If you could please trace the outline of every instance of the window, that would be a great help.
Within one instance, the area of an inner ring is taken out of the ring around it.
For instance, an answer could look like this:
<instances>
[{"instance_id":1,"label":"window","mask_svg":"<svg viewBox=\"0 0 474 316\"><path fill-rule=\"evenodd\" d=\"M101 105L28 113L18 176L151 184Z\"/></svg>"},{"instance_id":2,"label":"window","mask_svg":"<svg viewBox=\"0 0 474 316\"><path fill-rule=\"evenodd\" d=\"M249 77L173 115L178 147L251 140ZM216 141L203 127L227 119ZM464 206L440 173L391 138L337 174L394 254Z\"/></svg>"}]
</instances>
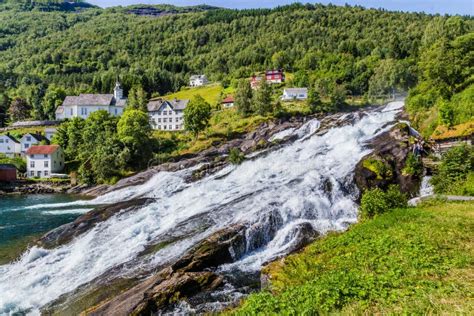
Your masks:
<instances>
[{"instance_id":1,"label":"window","mask_svg":"<svg viewBox=\"0 0 474 316\"><path fill-rule=\"evenodd\" d=\"M29 148L29 144L25 144L25 149Z\"/></svg>"},{"instance_id":2,"label":"window","mask_svg":"<svg viewBox=\"0 0 474 316\"><path fill-rule=\"evenodd\" d=\"M48 155L46 154L44 154L44 158L48 158Z\"/></svg>"},{"instance_id":3,"label":"window","mask_svg":"<svg viewBox=\"0 0 474 316\"><path fill-rule=\"evenodd\" d=\"M81 108L81 115L86 116L87 114L87 108Z\"/></svg>"},{"instance_id":4,"label":"window","mask_svg":"<svg viewBox=\"0 0 474 316\"><path fill-rule=\"evenodd\" d=\"M161 118L158 118L157 121L159 123L161 123Z\"/></svg>"},{"instance_id":5,"label":"window","mask_svg":"<svg viewBox=\"0 0 474 316\"><path fill-rule=\"evenodd\" d=\"M49 167L49 161L44 161L44 167L47 168Z\"/></svg>"},{"instance_id":6,"label":"window","mask_svg":"<svg viewBox=\"0 0 474 316\"><path fill-rule=\"evenodd\" d=\"M34 171L30 171L30 176L34 177L32 176L34 176Z\"/></svg>"},{"instance_id":7,"label":"window","mask_svg":"<svg viewBox=\"0 0 474 316\"><path fill-rule=\"evenodd\" d=\"M71 107L70 111L70 115L73 116L73 109Z\"/></svg>"},{"instance_id":8,"label":"window","mask_svg":"<svg viewBox=\"0 0 474 316\"><path fill-rule=\"evenodd\" d=\"M161 129L161 125L158 125L158 129Z\"/></svg>"},{"instance_id":9,"label":"window","mask_svg":"<svg viewBox=\"0 0 474 316\"><path fill-rule=\"evenodd\" d=\"M49 172L48 171L44 171L44 176L48 176Z\"/></svg>"},{"instance_id":10,"label":"window","mask_svg":"<svg viewBox=\"0 0 474 316\"><path fill-rule=\"evenodd\" d=\"M178 129L176 130L180 129L180 126L179 125L175 125L175 129Z\"/></svg>"},{"instance_id":11,"label":"window","mask_svg":"<svg viewBox=\"0 0 474 316\"><path fill-rule=\"evenodd\" d=\"M30 167L33 168L35 167L35 162L34 161L30 161Z\"/></svg>"},{"instance_id":12,"label":"window","mask_svg":"<svg viewBox=\"0 0 474 316\"><path fill-rule=\"evenodd\" d=\"M166 123L167 122L167 118L163 118L163 122Z\"/></svg>"},{"instance_id":13,"label":"window","mask_svg":"<svg viewBox=\"0 0 474 316\"><path fill-rule=\"evenodd\" d=\"M163 128L164 130L168 129L166 127L168 126L164 125Z\"/></svg>"},{"instance_id":14,"label":"window","mask_svg":"<svg viewBox=\"0 0 474 316\"><path fill-rule=\"evenodd\" d=\"M0 143L4 143L4 140L2 139L0 139Z\"/></svg>"},{"instance_id":15,"label":"window","mask_svg":"<svg viewBox=\"0 0 474 316\"><path fill-rule=\"evenodd\" d=\"M31 141L31 137L29 136L27 136L26 139L27 142L30 142Z\"/></svg>"},{"instance_id":16,"label":"window","mask_svg":"<svg viewBox=\"0 0 474 316\"><path fill-rule=\"evenodd\" d=\"M119 110L115 109L115 115L118 115L118 111Z\"/></svg>"},{"instance_id":17,"label":"window","mask_svg":"<svg viewBox=\"0 0 474 316\"><path fill-rule=\"evenodd\" d=\"M172 130L172 125L169 125L169 129Z\"/></svg>"},{"instance_id":18,"label":"window","mask_svg":"<svg viewBox=\"0 0 474 316\"><path fill-rule=\"evenodd\" d=\"M177 118L176 117L175 122L179 122L179 118Z\"/></svg>"},{"instance_id":19,"label":"window","mask_svg":"<svg viewBox=\"0 0 474 316\"><path fill-rule=\"evenodd\" d=\"M167 115L167 111L163 111L163 115Z\"/></svg>"}]
</instances>

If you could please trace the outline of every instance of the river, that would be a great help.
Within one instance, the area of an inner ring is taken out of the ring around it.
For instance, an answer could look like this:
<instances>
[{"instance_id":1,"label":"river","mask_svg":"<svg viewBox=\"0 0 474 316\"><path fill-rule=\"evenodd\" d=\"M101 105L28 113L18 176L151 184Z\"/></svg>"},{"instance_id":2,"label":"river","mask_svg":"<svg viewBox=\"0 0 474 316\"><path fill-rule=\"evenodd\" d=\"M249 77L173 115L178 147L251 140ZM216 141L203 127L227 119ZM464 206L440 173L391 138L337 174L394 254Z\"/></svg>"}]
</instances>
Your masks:
<instances>
[{"instance_id":1,"label":"river","mask_svg":"<svg viewBox=\"0 0 474 316\"><path fill-rule=\"evenodd\" d=\"M48 250L35 247L23 255L21 261L0 267L0 313L20 313L28 311L38 314L42 307L64 294L73 292L82 286L98 280L106 274L108 278L129 277L151 273L158 267L176 259L205 238L224 228L239 224L245 227L245 249L235 258L235 262L218 268L223 273L231 273L259 271L263 263L294 250L305 231L309 228L321 234L345 229L357 220L356 190L353 180L353 171L358 161L371 151L367 146L369 141L395 124L403 102L395 102L385 107L343 115L335 126L318 135L319 122L313 119L299 129L287 132L298 138L294 142L236 166L231 165L215 174L193 183L186 182L192 170L186 169L175 172L160 172L145 184L112 192L92 201L55 204L45 202L36 206L42 212L66 208L83 209L92 204L108 204L143 196L153 198L154 202L131 212L120 213L58 248ZM147 246L167 241L165 237L171 235L175 238L153 254L141 255Z\"/></svg>"}]
</instances>

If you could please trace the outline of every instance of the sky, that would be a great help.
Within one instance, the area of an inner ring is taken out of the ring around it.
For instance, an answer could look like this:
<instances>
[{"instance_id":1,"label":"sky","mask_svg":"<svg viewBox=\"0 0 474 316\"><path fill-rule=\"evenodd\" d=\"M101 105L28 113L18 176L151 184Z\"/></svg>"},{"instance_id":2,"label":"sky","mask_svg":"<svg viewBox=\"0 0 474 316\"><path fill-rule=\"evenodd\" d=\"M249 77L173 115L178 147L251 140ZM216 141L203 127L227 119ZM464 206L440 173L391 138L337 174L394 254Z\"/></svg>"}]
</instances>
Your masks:
<instances>
[{"instance_id":1,"label":"sky","mask_svg":"<svg viewBox=\"0 0 474 316\"><path fill-rule=\"evenodd\" d=\"M376 8L384 8L390 10L419 12L449 14L474 15L474 0L331 0L327 1L302 0L298 2L304 3L308 2L313 3L317 2L325 4L332 3L338 5L343 5L346 3L353 5L361 5L365 7ZM179 6L202 4L204 3L210 5L222 7L243 9L242 8L265 8L288 4L298 1L290 0L163 0L88 0L88 2L104 7L111 6L126 5L142 3L143 4L157 4L162 3L173 4Z\"/></svg>"}]
</instances>

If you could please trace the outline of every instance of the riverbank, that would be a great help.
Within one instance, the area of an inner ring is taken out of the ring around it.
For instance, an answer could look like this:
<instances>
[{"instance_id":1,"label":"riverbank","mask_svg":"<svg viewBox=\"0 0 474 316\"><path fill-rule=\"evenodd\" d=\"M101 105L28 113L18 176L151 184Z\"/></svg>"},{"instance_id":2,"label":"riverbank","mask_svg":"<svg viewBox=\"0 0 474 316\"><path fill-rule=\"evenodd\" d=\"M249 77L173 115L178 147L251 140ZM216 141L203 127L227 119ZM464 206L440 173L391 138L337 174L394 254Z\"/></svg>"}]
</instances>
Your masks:
<instances>
[{"instance_id":1,"label":"riverbank","mask_svg":"<svg viewBox=\"0 0 474 316\"><path fill-rule=\"evenodd\" d=\"M238 315L291 313L296 314L340 313L345 314L448 314L452 313L473 314L474 306L470 293L474 293L474 285L468 276L473 275L474 249L474 201L458 202L428 201L418 207L395 210L370 220L355 225L344 233L332 233L308 246L301 252L272 263L262 270L267 287L263 292L252 295L245 300L239 309L229 313Z\"/></svg>"},{"instance_id":2,"label":"riverbank","mask_svg":"<svg viewBox=\"0 0 474 316\"><path fill-rule=\"evenodd\" d=\"M73 187L68 179L33 180L35 179L24 179L13 182L0 182L0 196L13 196L18 195L41 194L64 194Z\"/></svg>"}]
</instances>

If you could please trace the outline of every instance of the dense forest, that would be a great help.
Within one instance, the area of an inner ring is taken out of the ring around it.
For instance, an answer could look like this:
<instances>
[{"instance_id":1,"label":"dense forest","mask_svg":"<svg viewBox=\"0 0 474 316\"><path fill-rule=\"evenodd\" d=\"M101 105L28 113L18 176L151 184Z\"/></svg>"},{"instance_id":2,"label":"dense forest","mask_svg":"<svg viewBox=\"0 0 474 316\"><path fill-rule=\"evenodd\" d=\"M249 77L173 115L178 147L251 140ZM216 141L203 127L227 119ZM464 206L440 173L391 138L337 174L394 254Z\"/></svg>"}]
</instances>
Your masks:
<instances>
[{"instance_id":1,"label":"dense forest","mask_svg":"<svg viewBox=\"0 0 474 316\"><path fill-rule=\"evenodd\" d=\"M236 79L247 77L266 68L282 68L294 74L294 86L317 85L322 93L336 85L343 86L346 95L375 96L389 93L395 89L405 91L416 86L410 94L409 107L413 114L420 109L425 114L416 116L420 126L426 121L438 122L438 108L444 121L456 123L473 115L467 112L472 98L473 19L469 17L434 16L418 13L405 13L346 6L297 4L271 9L239 10L219 9L205 6L182 8L167 6L145 6L164 13L158 17L140 14L139 6L100 9L78 1L72 10L59 1L3 1L0 5L0 114L5 112L12 102L23 102L31 117L37 119L52 118L56 107L66 95L84 92L110 92L118 77L126 90L139 84L149 95L163 94L181 89L192 73L206 73L212 80L220 81L225 85L236 85ZM460 112L454 109L459 102L468 108Z\"/></svg>"}]
</instances>

